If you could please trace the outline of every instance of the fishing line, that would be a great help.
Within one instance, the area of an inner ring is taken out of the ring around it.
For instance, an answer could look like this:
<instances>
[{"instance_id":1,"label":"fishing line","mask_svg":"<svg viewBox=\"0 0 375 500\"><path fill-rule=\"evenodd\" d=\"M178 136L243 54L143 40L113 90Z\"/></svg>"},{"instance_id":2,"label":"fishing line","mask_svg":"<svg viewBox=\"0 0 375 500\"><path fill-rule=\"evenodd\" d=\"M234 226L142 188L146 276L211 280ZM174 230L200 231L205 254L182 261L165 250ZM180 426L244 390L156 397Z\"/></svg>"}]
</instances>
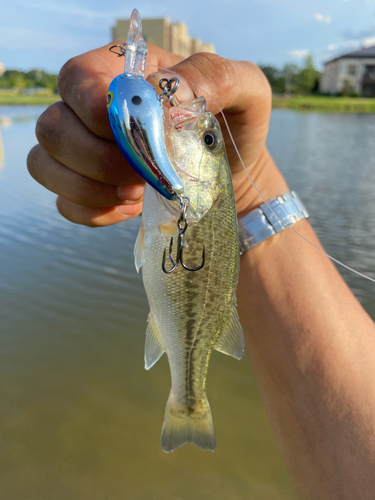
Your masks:
<instances>
[{"instance_id":1,"label":"fishing line","mask_svg":"<svg viewBox=\"0 0 375 500\"><path fill-rule=\"evenodd\" d=\"M259 190L250 175L246 167L238 149L223 111L216 101L210 97L208 93L191 81L184 77L185 81L191 84L193 88L199 89L202 93L207 95L210 99L218 108L223 118L224 122L237 155L245 171L248 178L258 194L265 204L283 224L300 238L322 254L334 262L355 274L375 283L375 279L360 272L340 261L315 245L297 231L272 208ZM178 73L162 67L155 65L146 62L146 65L165 71L171 74L179 76Z\"/></svg>"}]
</instances>

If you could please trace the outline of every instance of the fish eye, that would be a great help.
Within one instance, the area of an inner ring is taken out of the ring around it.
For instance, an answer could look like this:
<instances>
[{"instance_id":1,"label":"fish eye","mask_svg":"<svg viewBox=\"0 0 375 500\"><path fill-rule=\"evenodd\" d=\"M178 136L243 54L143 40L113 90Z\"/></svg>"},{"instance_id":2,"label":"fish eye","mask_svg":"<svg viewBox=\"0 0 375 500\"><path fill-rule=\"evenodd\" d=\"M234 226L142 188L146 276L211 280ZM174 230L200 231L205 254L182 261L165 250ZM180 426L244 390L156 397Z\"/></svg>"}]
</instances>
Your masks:
<instances>
[{"instance_id":1,"label":"fish eye","mask_svg":"<svg viewBox=\"0 0 375 500\"><path fill-rule=\"evenodd\" d=\"M109 108L110 107L113 101L113 92L111 91L109 91L107 95L107 102L106 100L107 108Z\"/></svg>"},{"instance_id":2,"label":"fish eye","mask_svg":"<svg viewBox=\"0 0 375 500\"><path fill-rule=\"evenodd\" d=\"M219 148L221 144L222 140L220 135L217 131L213 129L209 129L204 132L203 137L203 141L206 148L210 151L217 151Z\"/></svg>"},{"instance_id":3,"label":"fish eye","mask_svg":"<svg viewBox=\"0 0 375 500\"><path fill-rule=\"evenodd\" d=\"M142 102L142 98L140 96L136 95L134 96L133 96L131 100L134 105L140 105Z\"/></svg>"}]
</instances>

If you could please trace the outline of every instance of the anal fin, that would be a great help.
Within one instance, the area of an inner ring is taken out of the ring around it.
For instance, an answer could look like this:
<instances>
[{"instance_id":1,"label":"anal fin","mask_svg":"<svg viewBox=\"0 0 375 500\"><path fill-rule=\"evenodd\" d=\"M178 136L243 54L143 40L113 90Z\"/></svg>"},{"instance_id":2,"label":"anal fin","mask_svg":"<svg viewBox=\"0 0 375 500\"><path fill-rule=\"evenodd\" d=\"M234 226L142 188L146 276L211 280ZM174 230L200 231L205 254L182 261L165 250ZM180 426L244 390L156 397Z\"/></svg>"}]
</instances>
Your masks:
<instances>
[{"instance_id":1,"label":"anal fin","mask_svg":"<svg viewBox=\"0 0 375 500\"><path fill-rule=\"evenodd\" d=\"M233 307L229 324L227 331L225 332L215 346L215 350L220 352L231 356L239 360L243 357L245 347L242 327L240 323L237 311L235 305Z\"/></svg>"},{"instance_id":2,"label":"anal fin","mask_svg":"<svg viewBox=\"0 0 375 500\"><path fill-rule=\"evenodd\" d=\"M158 361L163 354L164 350L160 337L159 333L156 327L154 319L151 313L149 313L148 320L148 324L146 332L145 351L145 369L148 370Z\"/></svg>"}]
</instances>

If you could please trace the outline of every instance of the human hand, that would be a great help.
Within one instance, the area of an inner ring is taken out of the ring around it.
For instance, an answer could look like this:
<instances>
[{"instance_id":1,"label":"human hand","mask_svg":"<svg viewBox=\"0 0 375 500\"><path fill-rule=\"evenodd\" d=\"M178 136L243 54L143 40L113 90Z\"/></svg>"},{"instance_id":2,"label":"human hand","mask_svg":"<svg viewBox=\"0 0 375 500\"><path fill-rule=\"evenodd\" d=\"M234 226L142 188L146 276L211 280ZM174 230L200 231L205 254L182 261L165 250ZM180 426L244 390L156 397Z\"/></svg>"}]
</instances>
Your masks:
<instances>
[{"instance_id":1,"label":"human hand","mask_svg":"<svg viewBox=\"0 0 375 500\"><path fill-rule=\"evenodd\" d=\"M61 214L70 221L91 226L105 226L126 220L140 214L142 210L143 181L127 163L113 139L107 116L106 101L107 90L113 78L123 71L123 59L115 57L108 49L108 45L73 58L64 65L59 76L59 91L63 100L49 107L38 120L36 133L39 144L30 151L27 163L30 174L46 188L58 194L57 207ZM194 96L187 82L192 83L198 95L204 94L211 111L216 114L218 110L212 99L216 101L223 110L242 157L261 193L267 198L287 192L286 184L272 161L265 147L271 107L271 92L267 81L261 70L251 63L230 61L213 54L196 54L185 60L150 44L147 62L155 66L168 67L183 79L178 95L184 102ZM260 204L261 200L253 188L237 156L222 119L218 117L221 123L232 173L239 217ZM146 64L146 77L156 88L163 72L152 75L153 67Z\"/></svg>"}]
</instances>

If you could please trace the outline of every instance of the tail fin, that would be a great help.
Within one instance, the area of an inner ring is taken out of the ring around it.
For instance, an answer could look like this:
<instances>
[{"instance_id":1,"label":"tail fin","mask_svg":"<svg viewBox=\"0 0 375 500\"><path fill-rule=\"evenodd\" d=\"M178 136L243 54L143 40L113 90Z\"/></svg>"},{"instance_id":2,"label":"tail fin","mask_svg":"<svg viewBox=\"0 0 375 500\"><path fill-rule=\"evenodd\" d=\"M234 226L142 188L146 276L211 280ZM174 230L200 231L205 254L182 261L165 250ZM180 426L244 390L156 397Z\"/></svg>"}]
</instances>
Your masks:
<instances>
[{"instance_id":1,"label":"tail fin","mask_svg":"<svg viewBox=\"0 0 375 500\"><path fill-rule=\"evenodd\" d=\"M162 449L166 452L170 452L186 443L191 443L204 449L214 451L216 446L216 440L213 426L211 410L207 398L203 401L193 407L189 407L175 399L171 390L166 407L161 439Z\"/></svg>"}]
</instances>

